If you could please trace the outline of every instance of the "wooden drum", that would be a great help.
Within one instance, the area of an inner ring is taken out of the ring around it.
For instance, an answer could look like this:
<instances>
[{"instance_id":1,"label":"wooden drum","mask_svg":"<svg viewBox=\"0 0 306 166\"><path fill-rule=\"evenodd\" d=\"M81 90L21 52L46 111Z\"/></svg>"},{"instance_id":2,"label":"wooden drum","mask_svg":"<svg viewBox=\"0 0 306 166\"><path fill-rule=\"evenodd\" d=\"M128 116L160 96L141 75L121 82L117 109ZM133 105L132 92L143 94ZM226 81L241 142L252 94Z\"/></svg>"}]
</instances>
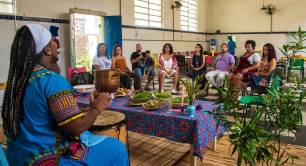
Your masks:
<instances>
[{"instance_id":1,"label":"wooden drum","mask_svg":"<svg viewBox=\"0 0 306 166\"><path fill-rule=\"evenodd\" d=\"M127 134L125 122L125 115L121 113L113 111L102 111L100 115L97 118L94 124L91 128L90 131L98 135L103 135L112 137L116 138L122 142L126 145L127 145Z\"/></svg>"}]
</instances>

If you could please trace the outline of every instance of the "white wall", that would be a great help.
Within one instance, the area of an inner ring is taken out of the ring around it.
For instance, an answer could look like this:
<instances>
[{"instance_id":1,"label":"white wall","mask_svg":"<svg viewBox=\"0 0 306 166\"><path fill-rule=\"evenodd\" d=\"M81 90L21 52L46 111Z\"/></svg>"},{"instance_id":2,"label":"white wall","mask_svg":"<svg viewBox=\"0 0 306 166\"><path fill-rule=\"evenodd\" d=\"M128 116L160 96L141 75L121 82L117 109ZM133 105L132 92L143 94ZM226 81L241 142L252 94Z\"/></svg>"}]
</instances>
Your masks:
<instances>
[{"instance_id":1,"label":"white wall","mask_svg":"<svg viewBox=\"0 0 306 166\"><path fill-rule=\"evenodd\" d=\"M209 25L208 30L213 33L217 30L220 30L225 33L246 32L270 32L270 16L266 14L260 9L262 6L262 1L256 0L209 0ZM296 31L299 25L306 31L306 13L305 15L306 4L306 0L266 0L266 4L273 3L276 7L276 11L273 17L273 32L292 31ZM264 44L270 42L275 46L279 57L282 55L278 48L279 47L291 40L290 34L236 34L237 44L238 47L236 51L238 56L242 55L244 52L244 44L246 40L251 39L255 40L258 46L256 50L261 50ZM227 35L211 35L210 38L216 38L219 43L226 42Z\"/></svg>"},{"instance_id":2,"label":"white wall","mask_svg":"<svg viewBox=\"0 0 306 166\"><path fill-rule=\"evenodd\" d=\"M132 52L135 51L135 45L138 43L142 43L143 50L151 50L151 53L160 53L162 50L163 44L168 43L172 44L175 52L182 51L188 51L193 50L196 43L200 43L205 46L207 45L206 40L206 35L202 34L191 33L187 33L175 32L174 41L173 40L173 32L169 31L156 30L138 29L123 28L123 54L129 59ZM134 26L134 0L122 0L122 19L124 25L130 25ZM173 1L171 0L162 0L162 11L163 15L162 20L163 23L162 28L169 29L173 29L173 19L171 6ZM207 32L207 14L208 0L199 0L199 17L198 21L199 32ZM180 18L179 9L176 8L174 16L174 30L180 30ZM155 41L149 41L153 39Z\"/></svg>"},{"instance_id":3,"label":"white wall","mask_svg":"<svg viewBox=\"0 0 306 166\"><path fill-rule=\"evenodd\" d=\"M119 0L55 0L51 1L43 0L27 0L25 1L17 1L17 15L35 17L39 17L59 19L69 19L69 8L89 9L95 11L100 11L104 12L108 15L120 15L120 7ZM173 44L175 51L185 51L194 49L194 45L197 43L201 43L205 45L206 35L201 34L183 33L175 33L175 41L172 41L172 32L156 30L139 30L123 28L123 54L129 59L132 52L134 51L136 43L141 43L144 50L148 49L152 52L160 52L164 43L169 42ZM0 46L1 50L0 59L0 82L6 81L9 66L10 48L12 42L15 34L15 25L14 21L8 20L0 20L1 31L0 32ZM62 70L61 74L65 76L66 68L70 66L70 58L71 54L70 49L70 39L69 24L63 24L45 23L39 22L47 27L54 25L60 26L60 39L62 51L60 56L62 57L59 63ZM122 20L123 25L134 25L134 0L122 0ZM207 14L208 0L199 0L199 32L207 32ZM163 0L163 28L168 29L172 29L172 9L171 11L172 0ZM175 10L175 29L180 31L179 18L179 10ZM17 28L30 22L22 21L17 21ZM166 40L164 41L146 41L151 39L158 40Z\"/></svg>"},{"instance_id":4,"label":"white wall","mask_svg":"<svg viewBox=\"0 0 306 166\"><path fill-rule=\"evenodd\" d=\"M67 20L70 18L69 13L69 9L72 8L89 9L95 11L101 11L105 12L109 15L119 15L119 0L85 0L87 1L79 0L54 0L50 1L44 0L27 0L25 1L17 1L17 15L35 17L49 18L58 19L63 19ZM4 82L7 80L7 76L9 67L10 49L14 36L16 31L15 22L11 20L0 20L0 37L1 35L0 42L0 82ZM66 68L70 66L70 58L71 54L70 49L70 24L60 24L54 23L38 22L47 28L51 25L55 25L60 27L59 37L61 46L61 51L59 64L61 68L61 73L64 77L66 74ZM29 23L31 23L27 21L16 21L17 28Z\"/></svg>"}]
</instances>

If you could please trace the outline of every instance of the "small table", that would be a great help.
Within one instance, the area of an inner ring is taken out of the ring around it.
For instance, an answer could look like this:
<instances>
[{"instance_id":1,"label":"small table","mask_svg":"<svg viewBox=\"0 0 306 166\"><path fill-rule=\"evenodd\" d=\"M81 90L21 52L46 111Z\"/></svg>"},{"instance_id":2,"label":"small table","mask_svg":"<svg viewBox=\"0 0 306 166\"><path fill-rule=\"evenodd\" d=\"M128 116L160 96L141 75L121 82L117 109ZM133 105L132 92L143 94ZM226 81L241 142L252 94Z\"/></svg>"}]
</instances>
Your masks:
<instances>
[{"instance_id":1,"label":"small table","mask_svg":"<svg viewBox=\"0 0 306 166\"><path fill-rule=\"evenodd\" d=\"M200 104L203 109L196 112L194 117L191 117L184 112L179 109L173 109L168 112L162 110L150 111L143 111L141 107L132 107L128 105L129 98L125 97L113 99L112 104L107 108L111 110L120 112L125 114L127 123L126 125L128 130L143 134L146 134L154 136L162 137L175 142L187 143L191 145L191 149L190 153L195 157L191 157L191 165L196 165L196 157L203 159L207 146L213 142L216 147L216 140L217 136L223 134L226 130L222 123L217 116L213 113L213 109L217 108L220 105L216 105L212 102L206 101L202 101L196 100L195 105ZM75 97L80 107L88 105L88 100L86 104L86 101L81 97Z\"/></svg>"}]
</instances>

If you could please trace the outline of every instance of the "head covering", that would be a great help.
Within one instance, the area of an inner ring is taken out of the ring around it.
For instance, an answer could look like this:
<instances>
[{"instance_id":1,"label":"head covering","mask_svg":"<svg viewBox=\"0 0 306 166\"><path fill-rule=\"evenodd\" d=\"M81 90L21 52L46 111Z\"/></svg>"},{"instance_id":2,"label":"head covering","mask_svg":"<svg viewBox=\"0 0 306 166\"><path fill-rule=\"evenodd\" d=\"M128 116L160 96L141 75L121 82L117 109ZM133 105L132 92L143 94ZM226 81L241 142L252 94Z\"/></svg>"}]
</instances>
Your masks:
<instances>
[{"instance_id":1,"label":"head covering","mask_svg":"<svg viewBox=\"0 0 306 166\"><path fill-rule=\"evenodd\" d=\"M57 26L50 26L50 31L52 35L53 36L57 37L58 35L59 27Z\"/></svg>"},{"instance_id":2,"label":"head covering","mask_svg":"<svg viewBox=\"0 0 306 166\"><path fill-rule=\"evenodd\" d=\"M51 40L51 34L46 28L41 25L37 24L30 24L26 25L30 30L33 37L35 41L36 47L36 54L38 54L42 51L44 47L46 47Z\"/></svg>"}]
</instances>

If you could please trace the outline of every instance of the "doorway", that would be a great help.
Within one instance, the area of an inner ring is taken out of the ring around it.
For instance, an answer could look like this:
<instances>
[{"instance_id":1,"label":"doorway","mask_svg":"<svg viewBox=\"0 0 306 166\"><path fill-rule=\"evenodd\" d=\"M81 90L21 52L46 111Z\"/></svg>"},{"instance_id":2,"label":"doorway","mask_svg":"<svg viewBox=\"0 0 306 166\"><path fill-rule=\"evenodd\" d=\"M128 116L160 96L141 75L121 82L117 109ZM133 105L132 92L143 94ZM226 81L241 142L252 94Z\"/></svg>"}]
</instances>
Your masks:
<instances>
[{"instance_id":1,"label":"doorway","mask_svg":"<svg viewBox=\"0 0 306 166\"><path fill-rule=\"evenodd\" d=\"M96 57L97 51L97 47L98 43L104 42L105 35L104 32L104 17L102 16L87 14L76 13L72 13L71 16L71 26L72 24L71 30L72 38L71 42L72 50L72 66L75 67L86 67L87 71L92 71L92 62L95 55Z\"/></svg>"}]
</instances>

